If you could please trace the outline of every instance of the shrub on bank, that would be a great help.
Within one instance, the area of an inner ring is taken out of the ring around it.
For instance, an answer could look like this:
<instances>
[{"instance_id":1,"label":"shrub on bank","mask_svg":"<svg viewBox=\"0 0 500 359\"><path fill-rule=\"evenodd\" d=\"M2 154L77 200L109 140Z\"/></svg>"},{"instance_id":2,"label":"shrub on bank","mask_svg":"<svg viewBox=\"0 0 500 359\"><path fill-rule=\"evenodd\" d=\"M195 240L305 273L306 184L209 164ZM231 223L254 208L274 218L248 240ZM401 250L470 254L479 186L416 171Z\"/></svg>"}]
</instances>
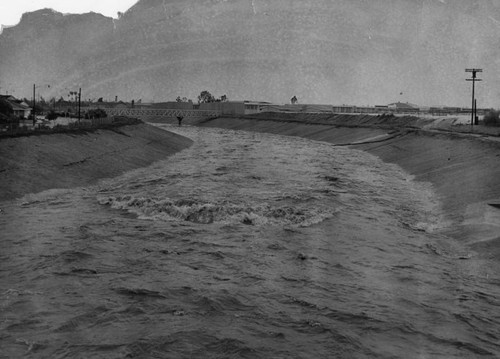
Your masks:
<instances>
[{"instance_id":1,"label":"shrub on bank","mask_svg":"<svg viewBox=\"0 0 500 359\"><path fill-rule=\"evenodd\" d=\"M500 110L489 110L491 111L487 112L483 119L484 125L489 126L500 126Z\"/></svg>"},{"instance_id":2,"label":"shrub on bank","mask_svg":"<svg viewBox=\"0 0 500 359\"><path fill-rule=\"evenodd\" d=\"M54 133L85 133L94 131L100 129L115 129L122 126L142 124L144 122L139 119L122 116L111 118L111 121L100 122L98 121L81 120L81 122L73 122L66 125L57 124L52 128L38 127L33 129L19 128L11 128L4 129L0 127L0 138L28 136L44 135Z\"/></svg>"},{"instance_id":3,"label":"shrub on bank","mask_svg":"<svg viewBox=\"0 0 500 359\"><path fill-rule=\"evenodd\" d=\"M84 116L85 119L94 119L103 118L107 117L107 113L102 109L93 109L88 111L87 111Z\"/></svg>"},{"instance_id":4,"label":"shrub on bank","mask_svg":"<svg viewBox=\"0 0 500 359\"><path fill-rule=\"evenodd\" d=\"M48 120L53 120L57 119L60 115L54 111L53 110L51 111L47 114L45 118Z\"/></svg>"},{"instance_id":5,"label":"shrub on bank","mask_svg":"<svg viewBox=\"0 0 500 359\"><path fill-rule=\"evenodd\" d=\"M57 112L52 110L50 111L49 111L45 117L45 119L50 120L55 120L60 117L69 118L74 118L78 117L74 115L67 112Z\"/></svg>"}]
</instances>

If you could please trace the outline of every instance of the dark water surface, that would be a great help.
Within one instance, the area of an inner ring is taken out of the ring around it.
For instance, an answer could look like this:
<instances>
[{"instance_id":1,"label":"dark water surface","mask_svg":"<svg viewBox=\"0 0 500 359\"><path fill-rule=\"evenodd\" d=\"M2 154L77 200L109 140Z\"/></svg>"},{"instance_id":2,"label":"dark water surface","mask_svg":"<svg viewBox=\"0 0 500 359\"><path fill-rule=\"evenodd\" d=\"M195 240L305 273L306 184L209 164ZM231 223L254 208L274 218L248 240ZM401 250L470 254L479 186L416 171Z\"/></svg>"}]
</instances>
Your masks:
<instances>
[{"instance_id":1,"label":"dark water surface","mask_svg":"<svg viewBox=\"0 0 500 359\"><path fill-rule=\"evenodd\" d=\"M367 153L302 139L226 130L162 126L195 140L194 146L160 162L86 188L47 191L0 204L0 358L451 358L496 357L500 355L500 280L498 264L483 261L437 231L447 223L429 185L416 182L395 165L384 163Z\"/></svg>"}]
</instances>

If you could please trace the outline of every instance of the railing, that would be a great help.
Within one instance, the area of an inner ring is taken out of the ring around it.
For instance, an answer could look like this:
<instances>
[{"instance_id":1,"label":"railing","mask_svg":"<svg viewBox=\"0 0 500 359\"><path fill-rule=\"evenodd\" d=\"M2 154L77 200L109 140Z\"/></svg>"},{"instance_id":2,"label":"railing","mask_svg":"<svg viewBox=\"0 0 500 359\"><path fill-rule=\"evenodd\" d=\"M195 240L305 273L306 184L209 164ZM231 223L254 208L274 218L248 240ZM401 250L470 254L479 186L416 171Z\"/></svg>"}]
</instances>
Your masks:
<instances>
[{"instance_id":1,"label":"railing","mask_svg":"<svg viewBox=\"0 0 500 359\"><path fill-rule=\"evenodd\" d=\"M212 110L197 110L175 109L160 109L128 108L101 108L110 116L127 116L140 118L149 117L158 117L175 118L181 116L184 118L207 118L219 116L221 113L220 111Z\"/></svg>"}]
</instances>

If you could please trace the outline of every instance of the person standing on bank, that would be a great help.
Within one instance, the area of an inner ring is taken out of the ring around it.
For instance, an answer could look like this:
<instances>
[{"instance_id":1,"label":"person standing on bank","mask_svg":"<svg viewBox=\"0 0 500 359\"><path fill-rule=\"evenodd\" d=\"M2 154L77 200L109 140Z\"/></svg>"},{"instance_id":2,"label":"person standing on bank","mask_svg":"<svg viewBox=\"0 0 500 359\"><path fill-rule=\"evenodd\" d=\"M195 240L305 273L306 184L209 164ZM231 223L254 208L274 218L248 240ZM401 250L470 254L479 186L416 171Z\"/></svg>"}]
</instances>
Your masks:
<instances>
[{"instance_id":1,"label":"person standing on bank","mask_svg":"<svg viewBox=\"0 0 500 359\"><path fill-rule=\"evenodd\" d=\"M178 125L180 128L181 124L182 120L183 120L183 116L177 116L178 121Z\"/></svg>"}]
</instances>

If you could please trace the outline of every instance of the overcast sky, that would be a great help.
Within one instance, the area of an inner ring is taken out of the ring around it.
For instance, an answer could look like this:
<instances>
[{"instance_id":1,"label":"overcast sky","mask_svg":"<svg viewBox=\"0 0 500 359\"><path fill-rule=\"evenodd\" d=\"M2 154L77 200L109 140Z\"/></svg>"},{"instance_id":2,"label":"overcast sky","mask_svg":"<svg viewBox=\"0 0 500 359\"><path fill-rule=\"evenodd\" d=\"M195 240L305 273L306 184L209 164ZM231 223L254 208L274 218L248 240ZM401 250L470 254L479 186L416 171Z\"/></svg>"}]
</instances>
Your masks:
<instances>
[{"instance_id":1,"label":"overcast sky","mask_svg":"<svg viewBox=\"0 0 500 359\"><path fill-rule=\"evenodd\" d=\"M117 12L124 12L137 2L137 0L15 0L11 1L7 0L0 0L0 25L16 25L19 21L23 13L37 10L45 8L50 8L63 13L86 13L91 11L115 18L117 17Z\"/></svg>"}]
</instances>

